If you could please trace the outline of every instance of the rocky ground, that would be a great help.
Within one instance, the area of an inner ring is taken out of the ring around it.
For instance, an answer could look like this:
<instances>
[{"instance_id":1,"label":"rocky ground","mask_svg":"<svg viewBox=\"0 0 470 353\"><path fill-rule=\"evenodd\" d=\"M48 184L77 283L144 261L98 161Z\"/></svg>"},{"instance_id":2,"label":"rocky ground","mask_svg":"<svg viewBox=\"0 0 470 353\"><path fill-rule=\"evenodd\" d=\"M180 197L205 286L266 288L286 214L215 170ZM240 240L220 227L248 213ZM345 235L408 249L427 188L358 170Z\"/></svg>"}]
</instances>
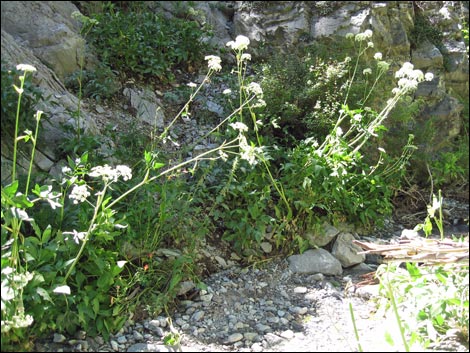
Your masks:
<instances>
[{"instance_id":1,"label":"rocky ground","mask_svg":"<svg viewBox=\"0 0 470 353\"><path fill-rule=\"evenodd\" d=\"M377 268L380 258L368 256L365 263L344 271L341 276L326 276L320 273L310 274L295 273L287 259L276 259L260 265L245 268L235 265L215 273L203 280L208 289L195 292L181 300L175 312L171 313L171 318L160 316L137 322L130 320L122 330L105 342L102 338L91 338L82 333L72 339L56 333L48 340L37 345L36 350L46 352L60 351L143 352L165 352L172 351L195 352L291 352L404 351L395 319L385 316L378 306L377 296L380 286L364 280ZM449 334L438 347L429 347L427 351L468 351L468 345L463 344L456 336ZM388 228L374 235L377 240L391 242L399 236L403 227L391 223ZM350 307L353 311L359 342L356 338ZM389 344L384 338L387 332L394 341L394 345ZM180 342L172 346L168 338L175 338ZM468 218L468 204L463 212ZM422 347L412 347L416 351L422 351ZM468 227L460 230L468 233Z\"/></svg>"}]
</instances>

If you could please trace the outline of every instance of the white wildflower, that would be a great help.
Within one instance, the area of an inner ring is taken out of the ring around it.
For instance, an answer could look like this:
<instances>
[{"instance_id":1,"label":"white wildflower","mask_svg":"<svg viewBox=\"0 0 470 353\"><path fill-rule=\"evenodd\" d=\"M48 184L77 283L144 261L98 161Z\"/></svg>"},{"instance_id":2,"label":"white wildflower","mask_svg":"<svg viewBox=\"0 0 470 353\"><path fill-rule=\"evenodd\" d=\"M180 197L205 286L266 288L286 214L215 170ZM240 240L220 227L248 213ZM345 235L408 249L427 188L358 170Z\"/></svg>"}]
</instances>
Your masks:
<instances>
[{"instance_id":1,"label":"white wildflower","mask_svg":"<svg viewBox=\"0 0 470 353\"><path fill-rule=\"evenodd\" d=\"M242 53L240 60L242 61L247 60L251 60L251 55L246 53L244 53L243 55Z\"/></svg>"},{"instance_id":2,"label":"white wildflower","mask_svg":"<svg viewBox=\"0 0 470 353\"><path fill-rule=\"evenodd\" d=\"M370 41L370 42L367 43L367 45L369 48L373 48L374 47L374 43Z\"/></svg>"},{"instance_id":3,"label":"white wildflower","mask_svg":"<svg viewBox=\"0 0 470 353\"><path fill-rule=\"evenodd\" d=\"M240 146L239 144L241 151L240 157L245 160L251 165L255 165L257 164L257 160L256 158L258 154L262 153L262 148L258 147L256 147L253 145L248 145L245 136L241 135L239 136Z\"/></svg>"},{"instance_id":4,"label":"white wildflower","mask_svg":"<svg viewBox=\"0 0 470 353\"><path fill-rule=\"evenodd\" d=\"M355 122L360 122L362 118L362 115L360 114L356 114L353 116L353 120L357 121Z\"/></svg>"},{"instance_id":5,"label":"white wildflower","mask_svg":"<svg viewBox=\"0 0 470 353\"><path fill-rule=\"evenodd\" d=\"M69 166L64 166L62 169L62 173L64 174L68 174L68 173L72 172L71 168L67 167Z\"/></svg>"},{"instance_id":6,"label":"white wildflower","mask_svg":"<svg viewBox=\"0 0 470 353\"><path fill-rule=\"evenodd\" d=\"M193 88L197 87L197 84L193 83L194 82L189 82L187 85L188 87Z\"/></svg>"},{"instance_id":7,"label":"white wildflower","mask_svg":"<svg viewBox=\"0 0 470 353\"><path fill-rule=\"evenodd\" d=\"M378 149L380 152L385 154L386 152L384 148L380 147Z\"/></svg>"},{"instance_id":8,"label":"white wildflower","mask_svg":"<svg viewBox=\"0 0 470 353\"><path fill-rule=\"evenodd\" d=\"M240 122L237 122L229 124L232 128L241 132L248 131L248 128L244 123Z\"/></svg>"},{"instance_id":9,"label":"white wildflower","mask_svg":"<svg viewBox=\"0 0 470 353\"><path fill-rule=\"evenodd\" d=\"M237 51L248 49L247 48L250 43L250 39L245 36L242 35L238 35L235 40L236 41L229 41L226 45L230 47L234 50L238 50Z\"/></svg>"},{"instance_id":10,"label":"white wildflower","mask_svg":"<svg viewBox=\"0 0 470 353\"><path fill-rule=\"evenodd\" d=\"M208 62L208 67L210 70L219 71L222 69L221 64L221 58L217 56L211 55L207 55L209 56L205 56L205 60L209 61Z\"/></svg>"},{"instance_id":11,"label":"white wildflower","mask_svg":"<svg viewBox=\"0 0 470 353\"><path fill-rule=\"evenodd\" d=\"M258 99L254 105L253 103L253 107L256 108L264 107L266 106L266 102L262 99Z\"/></svg>"},{"instance_id":12,"label":"white wildflower","mask_svg":"<svg viewBox=\"0 0 470 353\"><path fill-rule=\"evenodd\" d=\"M368 75L372 74L372 70L371 68L367 68L363 70L363 75Z\"/></svg>"},{"instance_id":13,"label":"white wildflower","mask_svg":"<svg viewBox=\"0 0 470 353\"><path fill-rule=\"evenodd\" d=\"M374 59L377 60L382 60L382 53L378 52L376 54L375 52Z\"/></svg>"},{"instance_id":14,"label":"white wildflower","mask_svg":"<svg viewBox=\"0 0 470 353\"><path fill-rule=\"evenodd\" d=\"M225 95L231 94L232 93L231 89L225 89L222 93Z\"/></svg>"},{"instance_id":15,"label":"white wildflower","mask_svg":"<svg viewBox=\"0 0 470 353\"><path fill-rule=\"evenodd\" d=\"M116 168L116 170L118 174L118 176L122 176L123 180L126 181L131 179L132 177L132 171L128 166L124 165L118 165Z\"/></svg>"},{"instance_id":16,"label":"white wildflower","mask_svg":"<svg viewBox=\"0 0 470 353\"><path fill-rule=\"evenodd\" d=\"M365 32L356 34L355 37L355 41L364 41L372 37L373 33L371 30L366 30Z\"/></svg>"},{"instance_id":17,"label":"white wildflower","mask_svg":"<svg viewBox=\"0 0 470 353\"><path fill-rule=\"evenodd\" d=\"M88 175L92 177L102 177L103 181L106 182L110 181L112 182L117 181L118 175L115 169L106 164L103 166L97 166L92 168Z\"/></svg>"},{"instance_id":18,"label":"white wildflower","mask_svg":"<svg viewBox=\"0 0 470 353\"><path fill-rule=\"evenodd\" d=\"M261 87L258 83L254 82L251 82L247 87L247 91L253 93L257 96L262 96L263 94L262 88Z\"/></svg>"},{"instance_id":19,"label":"white wildflower","mask_svg":"<svg viewBox=\"0 0 470 353\"><path fill-rule=\"evenodd\" d=\"M16 69L19 71L26 71L33 72L37 71L35 67L31 65L27 64L20 64L16 66Z\"/></svg>"},{"instance_id":20,"label":"white wildflower","mask_svg":"<svg viewBox=\"0 0 470 353\"><path fill-rule=\"evenodd\" d=\"M343 129L342 131L341 127L337 127L336 133L336 137L337 136L339 137L343 135Z\"/></svg>"},{"instance_id":21,"label":"white wildflower","mask_svg":"<svg viewBox=\"0 0 470 353\"><path fill-rule=\"evenodd\" d=\"M431 81L435 78L434 77L433 73L427 72L425 75L425 80L427 81Z\"/></svg>"},{"instance_id":22,"label":"white wildflower","mask_svg":"<svg viewBox=\"0 0 470 353\"><path fill-rule=\"evenodd\" d=\"M63 234L73 234L73 239L76 244L79 244L79 242L84 240L86 235L86 232L78 232L75 230L72 231L74 232L63 232ZM68 238L65 238L65 240L68 240Z\"/></svg>"},{"instance_id":23,"label":"white wildflower","mask_svg":"<svg viewBox=\"0 0 470 353\"><path fill-rule=\"evenodd\" d=\"M74 187L71 192L69 196L70 199L72 199L74 204L78 204L80 202L84 202L89 195L90 197L90 194L87 189L87 185L74 185Z\"/></svg>"}]
</instances>

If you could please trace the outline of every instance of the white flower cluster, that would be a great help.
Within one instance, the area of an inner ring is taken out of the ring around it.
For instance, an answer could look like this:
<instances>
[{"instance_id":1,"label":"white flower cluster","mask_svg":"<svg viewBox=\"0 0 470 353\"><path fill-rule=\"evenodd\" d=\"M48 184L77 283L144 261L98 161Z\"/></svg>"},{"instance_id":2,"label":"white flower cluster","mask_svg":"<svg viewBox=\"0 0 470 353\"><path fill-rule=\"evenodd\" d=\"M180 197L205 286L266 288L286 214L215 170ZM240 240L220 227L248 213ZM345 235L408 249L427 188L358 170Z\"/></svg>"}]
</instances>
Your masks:
<instances>
[{"instance_id":1,"label":"white flower cluster","mask_svg":"<svg viewBox=\"0 0 470 353\"><path fill-rule=\"evenodd\" d=\"M221 64L221 58L217 56L213 55L207 55L209 56L205 56L205 60L209 61L208 62L208 67L210 70L219 71L222 69Z\"/></svg>"},{"instance_id":2,"label":"white flower cluster","mask_svg":"<svg viewBox=\"0 0 470 353\"><path fill-rule=\"evenodd\" d=\"M31 65L27 64L20 64L16 66L16 69L19 71L24 71L33 72L37 71L35 67Z\"/></svg>"},{"instance_id":3,"label":"white flower cluster","mask_svg":"<svg viewBox=\"0 0 470 353\"><path fill-rule=\"evenodd\" d=\"M88 175L92 177L102 177L104 182L116 182L121 175L124 181L130 180L132 177L132 173L131 169L127 166L123 165L119 165L113 168L106 164L107 165L101 166L93 167Z\"/></svg>"},{"instance_id":4,"label":"white flower cluster","mask_svg":"<svg viewBox=\"0 0 470 353\"><path fill-rule=\"evenodd\" d=\"M64 232L61 234L71 234L73 235L73 239L76 244L79 244L79 242L84 240L87 233L85 232L78 232L75 230L72 231L74 232ZM63 239L66 240L68 240L68 237L67 237Z\"/></svg>"},{"instance_id":5,"label":"white flower cluster","mask_svg":"<svg viewBox=\"0 0 470 353\"><path fill-rule=\"evenodd\" d=\"M240 122L237 122L229 124L232 128L241 132L249 131L248 130L248 128L244 123Z\"/></svg>"},{"instance_id":6,"label":"white flower cluster","mask_svg":"<svg viewBox=\"0 0 470 353\"><path fill-rule=\"evenodd\" d=\"M263 96L263 92L261 87L258 83L254 82L251 82L247 87L247 92L252 93L254 93L257 97L261 97Z\"/></svg>"},{"instance_id":7,"label":"white flower cluster","mask_svg":"<svg viewBox=\"0 0 470 353\"><path fill-rule=\"evenodd\" d=\"M399 79L397 83L398 87L393 89L391 93L397 94L401 92L405 93L413 91L417 89L419 83L426 79L426 80L431 81L434 77L432 73L426 73L425 76L421 70L414 69L414 65L406 61L401 68L395 73L395 77Z\"/></svg>"},{"instance_id":8,"label":"white flower cluster","mask_svg":"<svg viewBox=\"0 0 470 353\"><path fill-rule=\"evenodd\" d=\"M249 145L246 140L245 136L240 134L239 137L240 144L239 144L241 151L240 157L245 160L251 165L256 165L258 161L257 160L257 155L259 155L263 153L263 149L261 147L257 147L253 145Z\"/></svg>"},{"instance_id":9,"label":"white flower cluster","mask_svg":"<svg viewBox=\"0 0 470 353\"><path fill-rule=\"evenodd\" d=\"M78 204L80 202L84 202L89 195L90 197L90 194L87 189L87 185L74 185L74 187L71 192L69 196L70 199L72 199L74 204Z\"/></svg>"},{"instance_id":10,"label":"white flower cluster","mask_svg":"<svg viewBox=\"0 0 470 353\"><path fill-rule=\"evenodd\" d=\"M355 41L365 41L372 37L373 33L371 30L366 30L362 33L359 33L355 35ZM373 47L373 43L371 42L369 42L368 45L369 47L370 45L369 43L372 43L372 47Z\"/></svg>"},{"instance_id":11,"label":"white flower cluster","mask_svg":"<svg viewBox=\"0 0 470 353\"><path fill-rule=\"evenodd\" d=\"M240 35L238 35L235 40L236 41L230 41L225 45L231 47L233 50L240 51L247 49L248 45L250 44L250 40L246 36Z\"/></svg>"},{"instance_id":12,"label":"white flower cluster","mask_svg":"<svg viewBox=\"0 0 470 353\"><path fill-rule=\"evenodd\" d=\"M245 53L243 54L242 54L240 59L241 61L250 60L251 62L251 54Z\"/></svg>"}]
</instances>

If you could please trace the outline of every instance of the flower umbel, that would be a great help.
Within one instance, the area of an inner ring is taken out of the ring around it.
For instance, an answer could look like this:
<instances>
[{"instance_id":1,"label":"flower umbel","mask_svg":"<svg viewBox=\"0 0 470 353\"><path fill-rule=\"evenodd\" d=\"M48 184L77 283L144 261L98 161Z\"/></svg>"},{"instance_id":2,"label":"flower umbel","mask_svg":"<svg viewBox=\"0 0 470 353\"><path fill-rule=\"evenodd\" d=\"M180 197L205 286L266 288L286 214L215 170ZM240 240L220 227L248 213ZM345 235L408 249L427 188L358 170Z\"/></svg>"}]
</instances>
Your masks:
<instances>
[{"instance_id":1,"label":"flower umbel","mask_svg":"<svg viewBox=\"0 0 470 353\"><path fill-rule=\"evenodd\" d=\"M221 64L221 58L217 56L211 55L207 55L209 56L205 56L205 60L209 61L208 62L208 67L210 70L219 71L222 69Z\"/></svg>"},{"instance_id":2,"label":"flower umbel","mask_svg":"<svg viewBox=\"0 0 470 353\"><path fill-rule=\"evenodd\" d=\"M80 202L84 202L89 195L90 197L90 194L87 189L87 185L75 185L71 192L69 196L70 199L72 199L74 204L78 204Z\"/></svg>"},{"instance_id":3,"label":"flower umbel","mask_svg":"<svg viewBox=\"0 0 470 353\"><path fill-rule=\"evenodd\" d=\"M235 40L236 41L229 41L226 45L230 47L234 50L240 51L243 50L247 49L248 45L250 44L250 40L246 36L240 35L238 35Z\"/></svg>"},{"instance_id":4,"label":"flower umbel","mask_svg":"<svg viewBox=\"0 0 470 353\"><path fill-rule=\"evenodd\" d=\"M33 72L37 71L35 67L31 65L27 64L20 64L16 66L16 69L19 71L26 71Z\"/></svg>"},{"instance_id":5,"label":"flower umbel","mask_svg":"<svg viewBox=\"0 0 470 353\"><path fill-rule=\"evenodd\" d=\"M244 123L240 122L237 122L229 124L232 128L241 132L248 131L248 128Z\"/></svg>"}]
</instances>

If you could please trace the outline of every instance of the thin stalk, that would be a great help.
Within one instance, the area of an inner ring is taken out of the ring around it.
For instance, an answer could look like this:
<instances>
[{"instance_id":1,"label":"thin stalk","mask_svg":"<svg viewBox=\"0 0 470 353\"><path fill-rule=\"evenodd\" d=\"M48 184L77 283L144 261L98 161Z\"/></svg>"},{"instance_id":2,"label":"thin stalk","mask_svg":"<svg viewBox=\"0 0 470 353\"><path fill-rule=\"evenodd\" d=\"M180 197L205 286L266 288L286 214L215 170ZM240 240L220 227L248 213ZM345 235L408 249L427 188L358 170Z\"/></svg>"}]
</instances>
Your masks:
<instances>
[{"instance_id":1,"label":"thin stalk","mask_svg":"<svg viewBox=\"0 0 470 353\"><path fill-rule=\"evenodd\" d=\"M163 176L183 166L197 161L202 159L202 157L222 149L227 148L237 147L239 145L232 145L239 139L237 138L229 142L225 142L217 148L207 151L191 159L174 166L154 176L149 178L150 169L146 171L146 174L141 182L121 195L106 207L109 209L128 195L136 190L142 186Z\"/></svg>"},{"instance_id":2,"label":"thin stalk","mask_svg":"<svg viewBox=\"0 0 470 353\"><path fill-rule=\"evenodd\" d=\"M351 302L349 302L349 308L352 321L355 335L358 347L358 350L359 352L363 352L363 350L361 345L359 336L358 331L356 326L356 322Z\"/></svg>"},{"instance_id":3,"label":"thin stalk","mask_svg":"<svg viewBox=\"0 0 470 353\"><path fill-rule=\"evenodd\" d=\"M18 97L17 104L16 118L15 125L14 140L13 155L12 176L12 184L16 179L16 171L17 149L18 136L19 124L19 118L21 103L22 96L24 88L24 82L26 78L27 71L25 71L22 77L20 77L21 84L20 85L20 89L18 90L17 91L19 95Z\"/></svg>"},{"instance_id":4,"label":"thin stalk","mask_svg":"<svg viewBox=\"0 0 470 353\"><path fill-rule=\"evenodd\" d=\"M410 352L409 346L407 341L405 337L404 329L401 323L401 319L399 314L398 311L394 295L391 285L390 281L387 279L387 287L395 316L400 333L403 344L406 352Z\"/></svg>"},{"instance_id":5,"label":"thin stalk","mask_svg":"<svg viewBox=\"0 0 470 353\"><path fill-rule=\"evenodd\" d=\"M36 116L36 123L35 134L33 138L32 137L33 146L31 154L30 162L27 179L25 191L26 196L27 195L29 188L30 181L32 172L32 169L34 158L36 148L38 132L39 130L39 123L41 116L43 112L41 111L37 111Z\"/></svg>"},{"instance_id":6,"label":"thin stalk","mask_svg":"<svg viewBox=\"0 0 470 353\"><path fill-rule=\"evenodd\" d=\"M80 249L71 266L66 274L64 278L64 283L65 283L76 265L76 264L80 258L83 251L89 239L91 234L95 229L95 221L98 215L98 210L100 209L105 196L108 185L106 183L101 193L99 193L94 209L94 213L85 237L82 242Z\"/></svg>"}]
</instances>

